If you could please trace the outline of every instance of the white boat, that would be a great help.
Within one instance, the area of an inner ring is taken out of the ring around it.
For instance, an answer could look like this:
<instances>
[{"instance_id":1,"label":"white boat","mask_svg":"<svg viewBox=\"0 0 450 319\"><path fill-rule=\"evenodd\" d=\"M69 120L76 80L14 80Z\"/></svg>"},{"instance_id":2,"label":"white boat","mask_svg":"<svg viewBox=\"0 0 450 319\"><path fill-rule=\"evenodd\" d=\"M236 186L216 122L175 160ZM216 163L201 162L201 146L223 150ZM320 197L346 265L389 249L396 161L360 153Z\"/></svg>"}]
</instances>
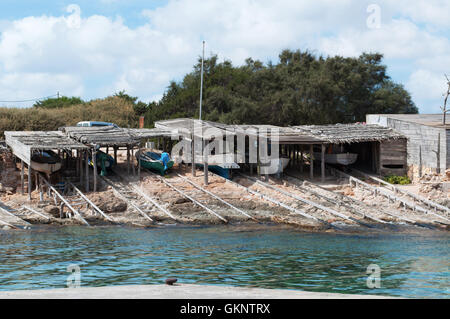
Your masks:
<instances>
[{"instance_id":1,"label":"white boat","mask_svg":"<svg viewBox=\"0 0 450 319\"><path fill-rule=\"evenodd\" d=\"M261 166L261 174L278 174L283 172L288 165L288 164L290 160L288 157L283 156L278 158L272 159L270 165L267 165Z\"/></svg>"},{"instance_id":2,"label":"white boat","mask_svg":"<svg viewBox=\"0 0 450 319\"><path fill-rule=\"evenodd\" d=\"M356 162L358 155L359 154L351 153L337 153L327 154L326 152L325 157L325 162L331 164L350 165ZM317 152L314 152L315 161L316 160L320 160L321 158L321 153Z\"/></svg>"},{"instance_id":3,"label":"white boat","mask_svg":"<svg viewBox=\"0 0 450 319\"><path fill-rule=\"evenodd\" d=\"M31 158L31 169L47 174L51 174L61 169L62 166L61 159L57 154L49 150L44 151L40 151L39 153L35 153Z\"/></svg>"}]
</instances>

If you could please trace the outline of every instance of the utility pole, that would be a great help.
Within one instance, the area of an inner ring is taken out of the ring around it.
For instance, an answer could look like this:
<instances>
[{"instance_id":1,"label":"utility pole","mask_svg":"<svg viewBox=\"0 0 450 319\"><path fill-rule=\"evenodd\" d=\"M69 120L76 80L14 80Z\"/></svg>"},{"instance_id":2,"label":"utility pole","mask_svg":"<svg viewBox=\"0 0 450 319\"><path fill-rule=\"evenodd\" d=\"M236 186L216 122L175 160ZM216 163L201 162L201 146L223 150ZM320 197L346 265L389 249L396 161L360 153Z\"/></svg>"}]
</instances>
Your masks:
<instances>
[{"instance_id":1,"label":"utility pole","mask_svg":"<svg viewBox=\"0 0 450 319\"><path fill-rule=\"evenodd\" d=\"M201 70L201 79L200 96L199 113L199 119L201 122L202 118L202 101L203 83L203 78L204 60L205 42L204 40L203 42L203 51L202 55Z\"/></svg>"},{"instance_id":2,"label":"utility pole","mask_svg":"<svg viewBox=\"0 0 450 319\"><path fill-rule=\"evenodd\" d=\"M450 110L447 110L447 101L450 94L450 81L447 75L445 73L445 76L447 80L447 86L448 84L447 93L443 95L445 96L444 100L444 104L442 108L441 106L441 110L443 111L443 124L445 127L446 123L446 113L450 111Z\"/></svg>"},{"instance_id":3,"label":"utility pole","mask_svg":"<svg viewBox=\"0 0 450 319\"><path fill-rule=\"evenodd\" d=\"M60 97L59 90L57 93L57 97L59 100Z\"/></svg>"}]
</instances>

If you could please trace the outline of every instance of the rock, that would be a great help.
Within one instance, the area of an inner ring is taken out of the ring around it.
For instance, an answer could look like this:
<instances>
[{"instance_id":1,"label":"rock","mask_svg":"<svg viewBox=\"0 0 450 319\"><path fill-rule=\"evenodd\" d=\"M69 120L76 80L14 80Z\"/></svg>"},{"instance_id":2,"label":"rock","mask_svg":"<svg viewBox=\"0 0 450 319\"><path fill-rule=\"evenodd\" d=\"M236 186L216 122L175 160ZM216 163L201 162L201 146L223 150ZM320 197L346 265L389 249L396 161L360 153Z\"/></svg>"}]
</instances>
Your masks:
<instances>
[{"instance_id":1,"label":"rock","mask_svg":"<svg viewBox=\"0 0 450 319\"><path fill-rule=\"evenodd\" d=\"M180 197L178 198L177 198L173 200L172 200L170 204L182 204L190 201L186 198L184 197Z\"/></svg>"},{"instance_id":2,"label":"rock","mask_svg":"<svg viewBox=\"0 0 450 319\"><path fill-rule=\"evenodd\" d=\"M116 198L115 199L105 205L104 211L108 213L111 212L122 212L127 210L127 203L123 201Z\"/></svg>"},{"instance_id":3,"label":"rock","mask_svg":"<svg viewBox=\"0 0 450 319\"><path fill-rule=\"evenodd\" d=\"M168 285L172 285L177 282L177 279L175 278L169 278L165 280L165 283Z\"/></svg>"},{"instance_id":4,"label":"rock","mask_svg":"<svg viewBox=\"0 0 450 319\"><path fill-rule=\"evenodd\" d=\"M46 213L53 216L54 217L59 218L60 216L60 212L59 207L58 207L54 205L48 205L43 208L43 209Z\"/></svg>"}]
</instances>

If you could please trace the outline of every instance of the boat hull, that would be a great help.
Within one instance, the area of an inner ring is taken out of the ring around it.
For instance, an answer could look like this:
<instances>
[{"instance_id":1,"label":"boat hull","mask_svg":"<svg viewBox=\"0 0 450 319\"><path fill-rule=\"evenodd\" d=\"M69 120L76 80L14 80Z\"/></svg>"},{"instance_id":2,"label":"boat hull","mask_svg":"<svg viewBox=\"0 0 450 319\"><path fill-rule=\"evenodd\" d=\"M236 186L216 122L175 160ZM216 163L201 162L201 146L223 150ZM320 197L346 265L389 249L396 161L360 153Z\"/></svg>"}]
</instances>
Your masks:
<instances>
[{"instance_id":1,"label":"boat hull","mask_svg":"<svg viewBox=\"0 0 450 319\"><path fill-rule=\"evenodd\" d=\"M33 170L41 172L47 174L51 174L60 170L62 166L63 165L59 162L55 163L41 163L33 161L31 161L31 166Z\"/></svg>"},{"instance_id":2,"label":"boat hull","mask_svg":"<svg viewBox=\"0 0 450 319\"><path fill-rule=\"evenodd\" d=\"M161 155L154 152L144 150L143 152L144 156L141 156L141 153L138 151L136 154L136 159L140 161L141 168L142 167L158 173L163 176L164 176L167 171L172 168L174 164L174 160L170 160L166 165L167 169L161 160L154 159L149 156L150 153L152 156Z\"/></svg>"},{"instance_id":3,"label":"boat hull","mask_svg":"<svg viewBox=\"0 0 450 319\"><path fill-rule=\"evenodd\" d=\"M338 154L325 154L325 162L331 164L350 165L356 162L358 155L359 154L351 153L340 153ZM316 152L314 155L316 160L320 160L321 158L321 153Z\"/></svg>"},{"instance_id":4,"label":"boat hull","mask_svg":"<svg viewBox=\"0 0 450 319\"><path fill-rule=\"evenodd\" d=\"M227 179L231 179L232 174L231 172L231 168L226 168L216 165L208 165L208 171L210 171L218 175ZM196 164L197 167L202 168L205 166L202 164Z\"/></svg>"},{"instance_id":5,"label":"boat hull","mask_svg":"<svg viewBox=\"0 0 450 319\"><path fill-rule=\"evenodd\" d=\"M271 159L271 163L270 166L261 166L261 173L264 174L277 174L281 173L285 170L289 163L290 159L287 157L279 157L281 158Z\"/></svg>"},{"instance_id":6,"label":"boat hull","mask_svg":"<svg viewBox=\"0 0 450 319\"><path fill-rule=\"evenodd\" d=\"M159 161L149 161L142 159L141 158L140 163L141 167L146 168L150 170L158 172L160 175L164 175L166 171L172 168L174 164L174 162L173 161L169 161L167 164L167 169L165 169L164 165Z\"/></svg>"}]
</instances>

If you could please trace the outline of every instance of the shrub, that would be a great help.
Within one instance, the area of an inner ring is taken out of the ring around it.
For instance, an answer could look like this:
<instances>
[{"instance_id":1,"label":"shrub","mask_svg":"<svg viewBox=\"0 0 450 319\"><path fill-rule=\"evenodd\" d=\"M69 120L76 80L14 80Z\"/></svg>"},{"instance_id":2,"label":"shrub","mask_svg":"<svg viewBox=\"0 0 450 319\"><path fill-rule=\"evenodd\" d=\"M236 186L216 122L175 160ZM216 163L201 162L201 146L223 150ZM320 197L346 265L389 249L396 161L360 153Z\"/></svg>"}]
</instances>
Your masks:
<instances>
[{"instance_id":1,"label":"shrub","mask_svg":"<svg viewBox=\"0 0 450 319\"><path fill-rule=\"evenodd\" d=\"M407 176L403 176L389 175L384 178L385 181L391 184L395 184L406 185L411 183L411 181L409 177Z\"/></svg>"}]
</instances>

